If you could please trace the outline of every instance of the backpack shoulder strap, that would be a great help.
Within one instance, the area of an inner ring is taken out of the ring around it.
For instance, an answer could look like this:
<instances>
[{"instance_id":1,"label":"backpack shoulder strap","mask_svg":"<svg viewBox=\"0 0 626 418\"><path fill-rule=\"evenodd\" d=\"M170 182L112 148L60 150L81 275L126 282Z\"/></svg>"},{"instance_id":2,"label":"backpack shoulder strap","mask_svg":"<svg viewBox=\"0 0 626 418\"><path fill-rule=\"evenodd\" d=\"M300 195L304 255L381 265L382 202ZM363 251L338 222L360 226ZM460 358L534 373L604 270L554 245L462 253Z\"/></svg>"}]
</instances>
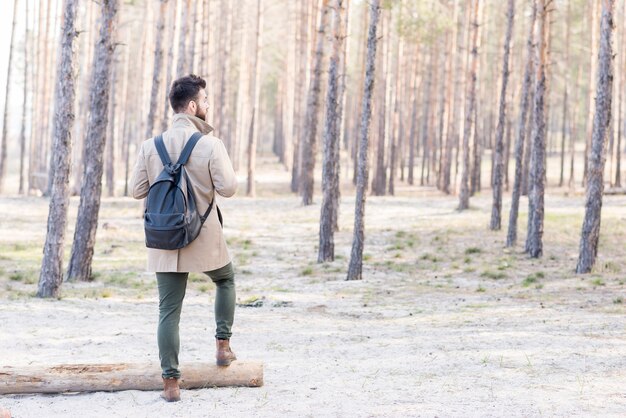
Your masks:
<instances>
[{"instance_id":1,"label":"backpack shoulder strap","mask_svg":"<svg viewBox=\"0 0 626 418\"><path fill-rule=\"evenodd\" d=\"M199 140L202 138L203 134L200 132L195 132L190 138L186 144L177 162L177 165L185 165L187 162L191 154L193 149Z\"/></svg>"},{"instance_id":2,"label":"backpack shoulder strap","mask_svg":"<svg viewBox=\"0 0 626 418\"><path fill-rule=\"evenodd\" d=\"M171 164L171 160L168 153L163 140L162 135L158 135L154 140L155 141L155 145L161 160L164 166L172 165Z\"/></svg>"}]
</instances>

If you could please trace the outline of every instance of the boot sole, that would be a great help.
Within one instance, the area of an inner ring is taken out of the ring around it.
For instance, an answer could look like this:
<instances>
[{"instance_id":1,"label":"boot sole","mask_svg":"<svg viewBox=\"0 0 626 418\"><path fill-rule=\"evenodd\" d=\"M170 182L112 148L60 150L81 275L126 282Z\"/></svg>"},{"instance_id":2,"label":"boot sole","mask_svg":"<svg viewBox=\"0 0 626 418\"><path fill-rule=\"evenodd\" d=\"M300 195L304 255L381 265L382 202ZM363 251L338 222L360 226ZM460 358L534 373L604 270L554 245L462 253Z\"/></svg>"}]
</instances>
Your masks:
<instances>
[{"instance_id":1,"label":"boot sole","mask_svg":"<svg viewBox=\"0 0 626 418\"><path fill-rule=\"evenodd\" d=\"M216 362L217 366L223 366L221 367L228 366L232 363L232 361L237 360L235 359L229 359L227 360L217 360Z\"/></svg>"}]
</instances>

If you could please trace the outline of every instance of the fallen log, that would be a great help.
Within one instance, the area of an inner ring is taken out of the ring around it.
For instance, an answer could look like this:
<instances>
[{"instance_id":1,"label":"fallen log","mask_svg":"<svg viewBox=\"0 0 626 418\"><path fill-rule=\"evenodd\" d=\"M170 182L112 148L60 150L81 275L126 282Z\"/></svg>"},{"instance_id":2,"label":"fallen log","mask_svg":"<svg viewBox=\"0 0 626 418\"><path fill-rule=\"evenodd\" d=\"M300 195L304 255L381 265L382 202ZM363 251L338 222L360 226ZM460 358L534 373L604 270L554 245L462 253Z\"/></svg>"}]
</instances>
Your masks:
<instances>
[{"instance_id":1,"label":"fallen log","mask_svg":"<svg viewBox=\"0 0 626 418\"><path fill-rule=\"evenodd\" d=\"M82 392L136 390L160 390L163 386L159 365L151 364L67 364L48 367L28 367L18 368L8 367L0 368L0 394ZM258 362L244 362L236 361L227 367L220 367L212 363L191 363L180 367L182 375L180 385L182 389L235 386L246 387L259 387L263 385L263 364Z\"/></svg>"}]
</instances>

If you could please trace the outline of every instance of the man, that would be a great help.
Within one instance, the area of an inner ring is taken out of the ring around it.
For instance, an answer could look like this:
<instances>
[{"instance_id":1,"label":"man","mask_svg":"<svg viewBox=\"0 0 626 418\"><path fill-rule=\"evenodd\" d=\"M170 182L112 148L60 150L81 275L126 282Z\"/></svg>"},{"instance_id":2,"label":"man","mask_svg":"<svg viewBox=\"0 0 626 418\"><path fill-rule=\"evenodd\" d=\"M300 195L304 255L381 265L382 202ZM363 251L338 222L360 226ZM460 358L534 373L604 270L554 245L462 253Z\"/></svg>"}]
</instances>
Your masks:
<instances>
[{"instance_id":1,"label":"man","mask_svg":"<svg viewBox=\"0 0 626 418\"><path fill-rule=\"evenodd\" d=\"M179 349L179 321L189 272L205 272L217 286L215 305L217 365L226 367L236 358L229 345L234 316L235 300L234 273L215 204L197 238L184 248L177 250L164 250L148 248L148 270L156 273L159 295L159 319L157 337L164 384L163 398L169 402L180 400L178 359ZM161 135L171 160L176 161L190 137L199 130L204 135L195 146L185 167L194 190L199 213L205 212L216 193L224 197L230 197L236 192L237 183L230 159L221 140L208 134L214 129L205 121L208 107L205 80L192 74L175 80L172 85L169 96L171 106L175 114L170 129ZM131 182L133 197L137 199L145 198L151 185L164 168L152 137L142 143Z\"/></svg>"}]
</instances>

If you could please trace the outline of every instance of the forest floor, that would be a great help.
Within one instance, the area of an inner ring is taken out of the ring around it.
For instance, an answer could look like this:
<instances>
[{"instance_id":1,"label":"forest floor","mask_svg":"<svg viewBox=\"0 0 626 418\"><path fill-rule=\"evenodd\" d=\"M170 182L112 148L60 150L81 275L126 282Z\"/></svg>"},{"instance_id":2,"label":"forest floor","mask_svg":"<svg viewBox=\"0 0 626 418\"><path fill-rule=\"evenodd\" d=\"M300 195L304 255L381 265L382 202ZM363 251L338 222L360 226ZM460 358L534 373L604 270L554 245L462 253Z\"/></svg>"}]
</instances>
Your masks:
<instances>
[{"instance_id":1,"label":"forest floor","mask_svg":"<svg viewBox=\"0 0 626 418\"><path fill-rule=\"evenodd\" d=\"M599 258L593 274L574 275L584 203L583 196L567 197L561 189L547 194L543 259L529 259L522 251L526 221L526 199L521 200L520 244L512 251L504 248L510 194L504 199L503 231L488 231L492 195L488 189L471 199L471 210L456 212L457 197L440 195L435 189L399 187L397 197L368 197L366 209L366 236L363 281L345 281L352 237L354 194L346 193L342 200L335 262L316 264L320 196L312 207L302 207L298 198L287 193L286 175L259 175L261 195L256 200L240 196L219 202L225 217L225 232L236 268L238 303L232 344L240 360L263 361L266 381L262 388L224 388L183 391L181 403L166 404L156 392L135 391L57 395L13 395L0 397L0 407L10 409L14 417L192 417L215 416L244 417L313 417L624 416L626 412L626 323L625 282L626 196L605 196ZM42 198L4 197L0 199L0 366L159 361L156 344L157 301L154 275L143 272L145 261L140 202L125 198L103 198L93 270L92 283L64 283L59 300L41 300L34 297L46 229L47 201ZM191 274L181 322L181 365L194 360L212 361L214 354L212 304L214 285L201 275ZM66 249L70 246L78 200L73 197Z\"/></svg>"}]
</instances>

